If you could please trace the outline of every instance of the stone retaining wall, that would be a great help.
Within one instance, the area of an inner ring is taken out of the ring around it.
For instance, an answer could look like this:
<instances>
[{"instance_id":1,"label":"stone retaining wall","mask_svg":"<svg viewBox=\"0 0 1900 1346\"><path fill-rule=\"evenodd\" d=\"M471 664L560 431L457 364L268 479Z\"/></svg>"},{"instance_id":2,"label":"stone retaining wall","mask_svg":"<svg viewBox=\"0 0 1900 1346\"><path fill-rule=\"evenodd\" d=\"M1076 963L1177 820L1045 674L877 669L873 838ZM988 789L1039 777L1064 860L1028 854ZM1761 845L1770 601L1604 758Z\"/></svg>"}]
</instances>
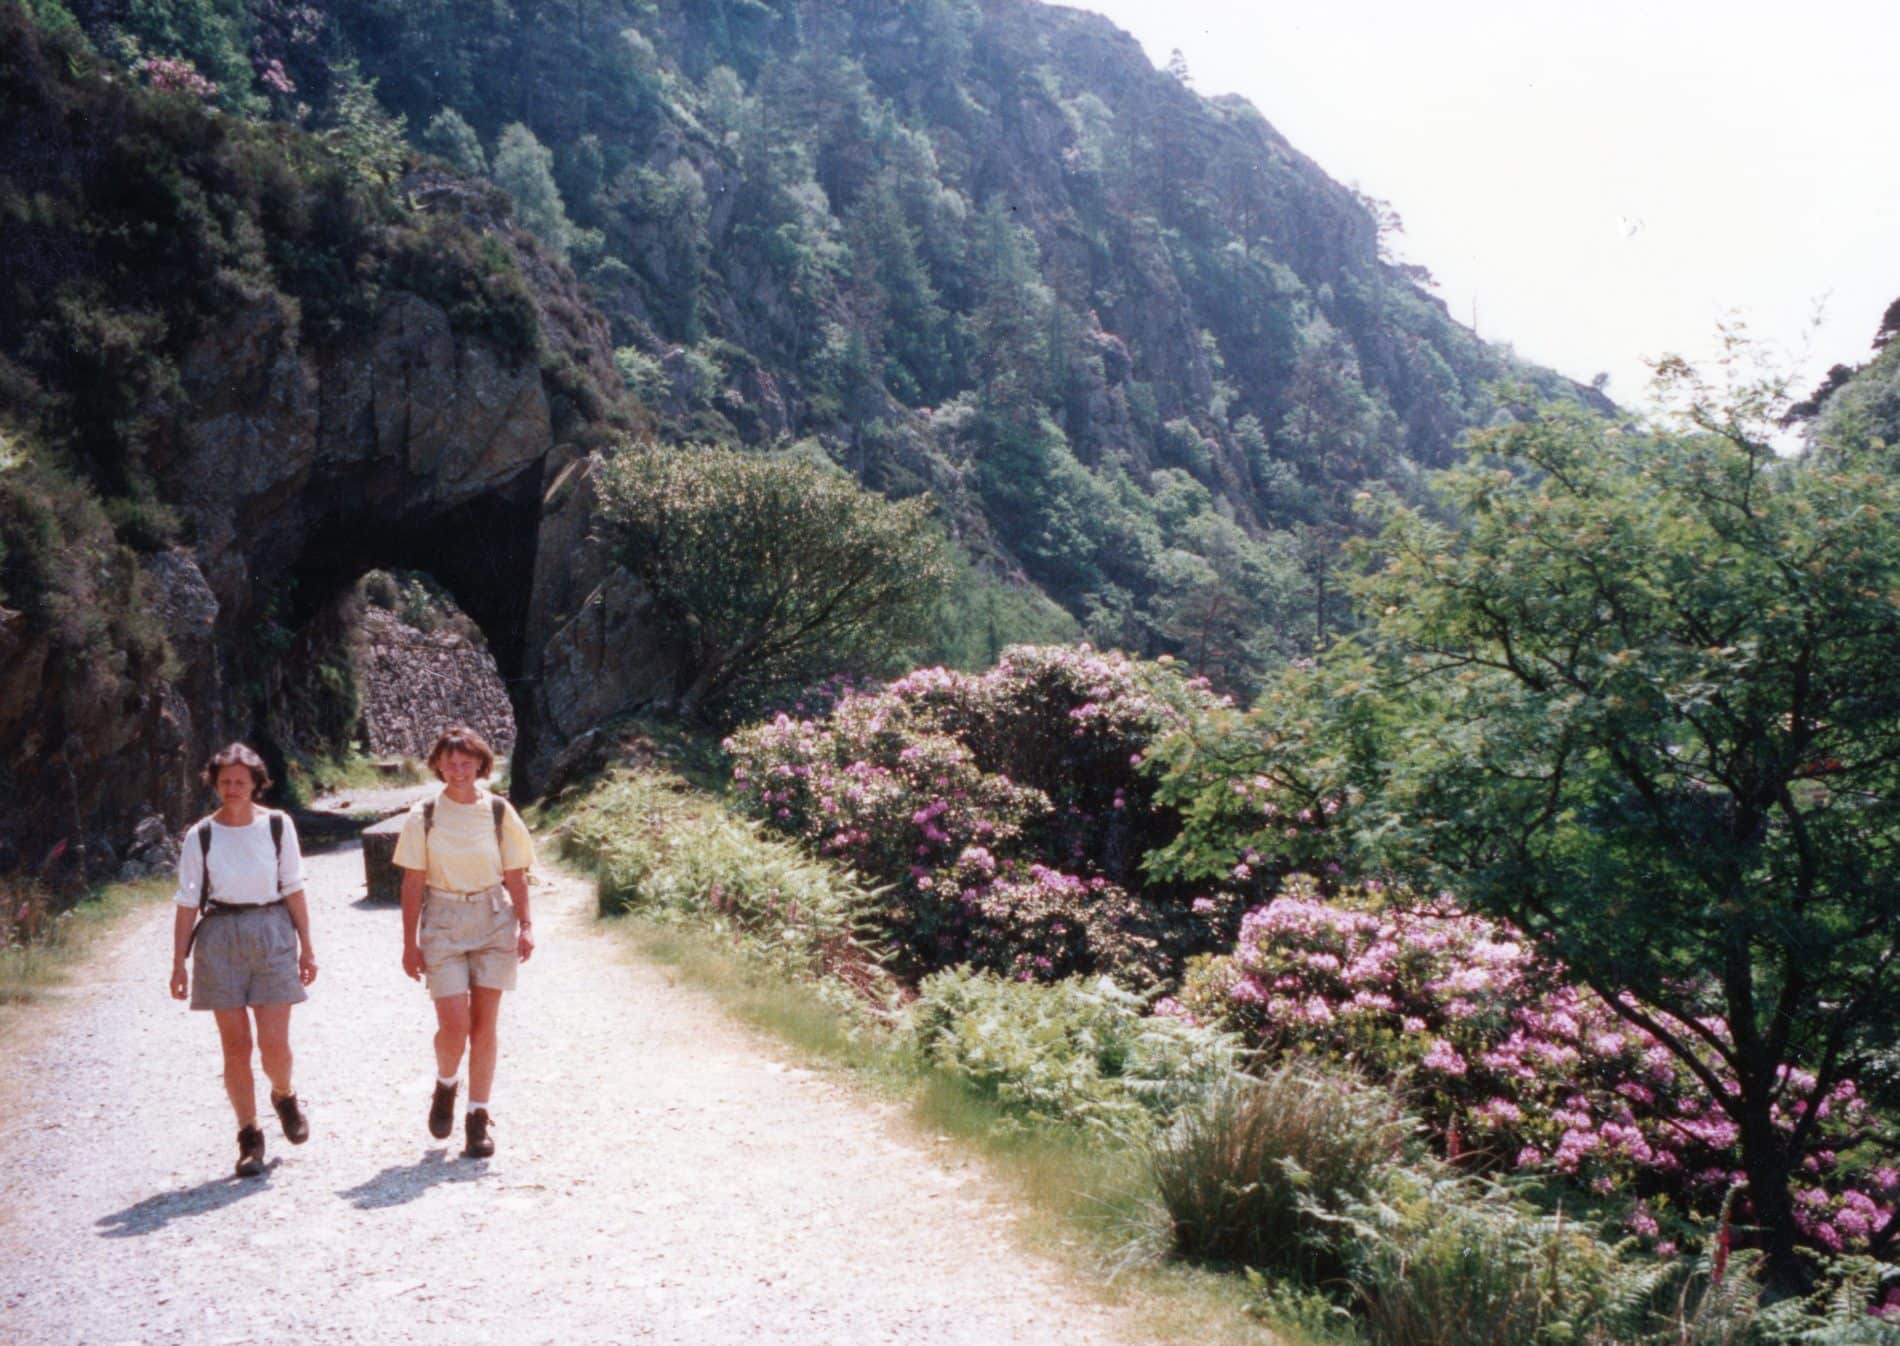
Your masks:
<instances>
[{"instance_id":1,"label":"stone retaining wall","mask_svg":"<svg viewBox=\"0 0 1900 1346\"><path fill-rule=\"evenodd\" d=\"M353 633L352 660L361 706L360 729L367 750L373 754L425 755L444 726L461 722L475 728L500 755L512 752L516 734L513 710L493 656L486 647L449 628L427 633L405 623L392 612L366 603Z\"/></svg>"}]
</instances>

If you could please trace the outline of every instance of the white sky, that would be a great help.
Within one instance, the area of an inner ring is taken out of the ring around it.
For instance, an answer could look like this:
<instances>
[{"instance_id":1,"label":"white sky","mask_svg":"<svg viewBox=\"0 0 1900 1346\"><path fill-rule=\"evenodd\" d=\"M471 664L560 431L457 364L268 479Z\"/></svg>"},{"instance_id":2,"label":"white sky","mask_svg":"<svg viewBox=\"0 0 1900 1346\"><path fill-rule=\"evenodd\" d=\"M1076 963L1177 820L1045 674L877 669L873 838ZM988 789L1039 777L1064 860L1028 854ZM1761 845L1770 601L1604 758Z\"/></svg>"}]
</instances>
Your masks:
<instances>
[{"instance_id":1,"label":"white sky","mask_svg":"<svg viewBox=\"0 0 1900 1346\"><path fill-rule=\"evenodd\" d=\"M1900 3L1856 0L1800 6L1748 0L1412 0L1070 0L1107 16L1140 39L1158 66L1178 46L1201 94L1240 93L1332 177L1390 201L1406 222L1400 254L1433 270L1453 314L1488 338L1583 381L1606 370L1611 394L1627 406L1646 403L1649 358L1706 351L1718 319L1732 312L1799 363L1804 394L1830 363L1862 361L1881 315L1900 287Z\"/></svg>"}]
</instances>

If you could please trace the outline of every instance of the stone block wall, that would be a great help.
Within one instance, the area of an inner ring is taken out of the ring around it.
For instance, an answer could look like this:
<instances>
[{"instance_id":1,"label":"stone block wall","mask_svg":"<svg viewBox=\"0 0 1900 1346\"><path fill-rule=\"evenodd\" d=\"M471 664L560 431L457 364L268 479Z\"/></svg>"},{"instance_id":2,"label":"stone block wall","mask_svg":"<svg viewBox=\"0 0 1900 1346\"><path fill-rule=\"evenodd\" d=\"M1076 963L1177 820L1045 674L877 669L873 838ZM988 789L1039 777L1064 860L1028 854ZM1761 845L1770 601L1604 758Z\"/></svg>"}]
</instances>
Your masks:
<instances>
[{"instance_id":1,"label":"stone block wall","mask_svg":"<svg viewBox=\"0 0 1900 1346\"><path fill-rule=\"evenodd\" d=\"M352 664L361 705L360 729L370 754L425 755L443 727L460 722L474 727L500 755L512 752L516 735L514 713L495 659L486 647L447 627L427 633L402 621L394 612L365 604L352 637Z\"/></svg>"}]
</instances>

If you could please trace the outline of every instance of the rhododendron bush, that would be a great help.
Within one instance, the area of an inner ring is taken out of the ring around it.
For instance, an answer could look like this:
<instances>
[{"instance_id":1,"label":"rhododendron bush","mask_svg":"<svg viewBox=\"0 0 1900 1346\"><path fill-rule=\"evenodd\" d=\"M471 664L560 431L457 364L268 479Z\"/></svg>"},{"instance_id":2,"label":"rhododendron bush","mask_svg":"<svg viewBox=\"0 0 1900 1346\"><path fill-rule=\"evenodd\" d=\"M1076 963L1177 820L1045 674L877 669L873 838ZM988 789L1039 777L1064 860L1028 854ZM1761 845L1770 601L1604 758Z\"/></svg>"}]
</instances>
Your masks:
<instances>
[{"instance_id":1,"label":"rhododendron bush","mask_svg":"<svg viewBox=\"0 0 1900 1346\"><path fill-rule=\"evenodd\" d=\"M1294 875L1274 900L1245 914L1233 953L1196 963L1172 1012L1241 1029L1256 1046L1349 1059L1386 1078L1402 1079L1448 1156L1479 1167L1560 1178L1626 1204L1628 1229L1665 1254L1698 1217L1713 1216L1731 1187L1741 1182L1738 1126L1684 1063L1650 1034L1626 1022L1595 992L1577 987L1508 925L1362 885L1324 899L1313 879ZM1852 1081L1841 1081L1817 1099L1812 1075L1789 1073L1776 1123L1786 1135L1810 1106L1821 1113L1796 1186L1797 1221L1807 1243L1829 1252L1863 1250L1891 1217L1900 1195L1900 1174L1857 1150L1878 1124ZM1735 1092L1714 1052L1703 1062ZM1669 1023L1677 1038L1696 1038L1692 1026ZM1698 1028L1722 1036L1727 1026L1711 1019Z\"/></svg>"},{"instance_id":2,"label":"rhododendron bush","mask_svg":"<svg viewBox=\"0 0 1900 1346\"><path fill-rule=\"evenodd\" d=\"M913 979L961 963L1024 979L1051 980L1077 973L1109 972L1137 985L1173 976L1189 953L1221 947L1233 937L1240 899L1185 886L1139 885L1138 864L1179 827L1173 812L1156 804L1139 764L1150 742L1221 702L1204 684L1165 666L1075 647L1016 647L980 676L925 668L875 691L848 693L822 718L779 717L728 739L738 791L768 824L802 838L818 852L892 885L883 915L898 970Z\"/></svg>"}]
</instances>

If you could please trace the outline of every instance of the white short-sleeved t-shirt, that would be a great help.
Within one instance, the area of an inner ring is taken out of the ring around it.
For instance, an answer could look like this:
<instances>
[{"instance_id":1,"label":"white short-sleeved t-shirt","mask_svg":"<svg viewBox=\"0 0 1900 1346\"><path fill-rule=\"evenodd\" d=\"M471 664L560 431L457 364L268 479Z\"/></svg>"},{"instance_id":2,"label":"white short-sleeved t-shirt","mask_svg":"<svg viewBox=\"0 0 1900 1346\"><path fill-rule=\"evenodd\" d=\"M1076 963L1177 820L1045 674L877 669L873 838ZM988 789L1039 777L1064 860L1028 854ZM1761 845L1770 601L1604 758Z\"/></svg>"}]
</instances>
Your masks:
<instances>
[{"instance_id":1,"label":"white short-sleeved t-shirt","mask_svg":"<svg viewBox=\"0 0 1900 1346\"><path fill-rule=\"evenodd\" d=\"M173 901L179 906L200 907L204 889L205 861L197 829L208 826L211 833L209 861L212 900L232 904L264 904L305 888L305 874L296 831L290 816L283 814L281 852L273 848L268 811L258 808L251 824L237 828L207 819L187 830L180 845L179 885Z\"/></svg>"},{"instance_id":2,"label":"white short-sleeved t-shirt","mask_svg":"<svg viewBox=\"0 0 1900 1346\"><path fill-rule=\"evenodd\" d=\"M450 892L477 892L501 883L504 870L531 868L534 857L532 836L511 803L505 800L499 852L491 800L496 797L478 788L475 803L459 804L440 791L435 797L433 826L426 835L422 802L411 807L393 855L394 865L409 870L426 870L428 887Z\"/></svg>"}]
</instances>

